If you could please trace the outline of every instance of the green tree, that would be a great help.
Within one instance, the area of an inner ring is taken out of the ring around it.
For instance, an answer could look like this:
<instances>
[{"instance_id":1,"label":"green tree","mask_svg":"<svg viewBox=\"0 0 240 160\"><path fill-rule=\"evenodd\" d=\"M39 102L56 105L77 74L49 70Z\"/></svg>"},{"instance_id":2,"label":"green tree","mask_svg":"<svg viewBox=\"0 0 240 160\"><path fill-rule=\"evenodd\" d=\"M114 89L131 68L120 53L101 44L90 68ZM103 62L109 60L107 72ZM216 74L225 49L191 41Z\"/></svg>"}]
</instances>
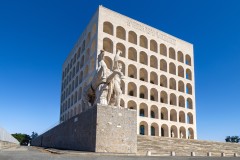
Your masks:
<instances>
[{"instance_id":1,"label":"green tree","mask_svg":"<svg viewBox=\"0 0 240 160\"><path fill-rule=\"evenodd\" d=\"M225 139L226 142L237 143L239 143L240 141L240 140L239 136L227 136Z\"/></svg>"},{"instance_id":2,"label":"green tree","mask_svg":"<svg viewBox=\"0 0 240 160\"><path fill-rule=\"evenodd\" d=\"M11 135L13 136L13 137L17 139L20 143L20 145L28 145L29 141L30 143L31 137L30 136L26 134L16 133Z\"/></svg>"},{"instance_id":3,"label":"green tree","mask_svg":"<svg viewBox=\"0 0 240 160\"><path fill-rule=\"evenodd\" d=\"M32 132L31 138L32 140L36 138L37 136L38 138L38 133L34 132Z\"/></svg>"}]
</instances>

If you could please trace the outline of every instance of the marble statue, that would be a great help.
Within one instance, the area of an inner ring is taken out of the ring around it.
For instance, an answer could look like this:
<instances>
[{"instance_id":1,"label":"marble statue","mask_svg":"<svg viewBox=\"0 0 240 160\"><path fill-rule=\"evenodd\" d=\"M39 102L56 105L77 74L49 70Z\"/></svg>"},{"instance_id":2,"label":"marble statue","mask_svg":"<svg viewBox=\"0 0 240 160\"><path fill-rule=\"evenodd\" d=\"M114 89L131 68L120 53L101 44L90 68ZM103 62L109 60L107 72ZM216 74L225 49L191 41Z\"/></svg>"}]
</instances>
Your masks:
<instances>
[{"instance_id":1,"label":"marble statue","mask_svg":"<svg viewBox=\"0 0 240 160\"><path fill-rule=\"evenodd\" d=\"M104 52L102 49L99 55L99 66L96 71L96 73L93 78L89 85L87 85L84 89L84 97L83 99L85 107L89 107L93 106L97 104L104 105L111 105L120 107L121 96L122 94L121 85L121 81L124 77L122 71L122 65L119 61L121 52L119 49L115 55L113 64L112 68L108 68L104 60Z\"/></svg>"}]
</instances>

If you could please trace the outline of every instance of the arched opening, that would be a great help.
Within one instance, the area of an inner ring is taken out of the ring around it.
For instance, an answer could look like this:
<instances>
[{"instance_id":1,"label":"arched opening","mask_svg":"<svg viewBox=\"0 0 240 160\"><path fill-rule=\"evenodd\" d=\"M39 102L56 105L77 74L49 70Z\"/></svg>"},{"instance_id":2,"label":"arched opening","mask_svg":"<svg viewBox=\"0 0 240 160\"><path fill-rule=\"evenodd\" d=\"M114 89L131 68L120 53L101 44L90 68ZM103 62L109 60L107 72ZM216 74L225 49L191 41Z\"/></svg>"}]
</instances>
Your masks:
<instances>
[{"instance_id":1,"label":"arched opening","mask_svg":"<svg viewBox=\"0 0 240 160\"><path fill-rule=\"evenodd\" d=\"M146 53L142 51L140 53L139 59L140 58L139 62L142 64L148 65L148 57Z\"/></svg>"},{"instance_id":2,"label":"arched opening","mask_svg":"<svg viewBox=\"0 0 240 160\"><path fill-rule=\"evenodd\" d=\"M183 96L179 96L179 105L178 103L179 107L181 107L185 108L185 98Z\"/></svg>"},{"instance_id":3,"label":"arched opening","mask_svg":"<svg viewBox=\"0 0 240 160\"><path fill-rule=\"evenodd\" d=\"M137 34L135 32L131 31L129 31L128 38L128 40L129 42L137 45Z\"/></svg>"},{"instance_id":4,"label":"arched opening","mask_svg":"<svg viewBox=\"0 0 240 160\"><path fill-rule=\"evenodd\" d=\"M150 55L150 66L154 68L158 69L158 65L157 58L156 57L152 55L151 57Z\"/></svg>"},{"instance_id":5,"label":"arched opening","mask_svg":"<svg viewBox=\"0 0 240 160\"><path fill-rule=\"evenodd\" d=\"M79 84L81 84L83 79L83 72L82 70L79 76Z\"/></svg>"},{"instance_id":6,"label":"arched opening","mask_svg":"<svg viewBox=\"0 0 240 160\"><path fill-rule=\"evenodd\" d=\"M139 123L141 124L139 126L141 127L139 129L140 135L148 135L148 126L147 122L143 121Z\"/></svg>"},{"instance_id":7,"label":"arched opening","mask_svg":"<svg viewBox=\"0 0 240 160\"><path fill-rule=\"evenodd\" d=\"M91 37L91 32L89 32L87 36L86 43L86 45L88 45L90 41Z\"/></svg>"},{"instance_id":8,"label":"arched opening","mask_svg":"<svg viewBox=\"0 0 240 160\"><path fill-rule=\"evenodd\" d=\"M112 40L111 40L108 38L104 38L103 41L103 50L109 52L109 53L113 53L113 44Z\"/></svg>"},{"instance_id":9,"label":"arched opening","mask_svg":"<svg viewBox=\"0 0 240 160\"><path fill-rule=\"evenodd\" d=\"M95 62L94 58L91 58L91 67L90 72L91 74L94 70L95 66Z\"/></svg>"},{"instance_id":10,"label":"arched opening","mask_svg":"<svg viewBox=\"0 0 240 160\"><path fill-rule=\"evenodd\" d=\"M159 127L157 123L152 123L151 126L151 136L159 136Z\"/></svg>"},{"instance_id":11,"label":"arched opening","mask_svg":"<svg viewBox=\"0 0 240 160\"><path fill-rule=\"evenodd\" d=\"M104 57L104 61L106 64L108 69L111 69L112 67L112 63L113 63L111 58L107 56Z\"/></svg>"},{"instance_id":12,"label":"arched opening","mask_svg":"<svg viewBox=\"0 0 240 160\"><path fill-rule=\"evenodd\" d=\"M146 48L147 50L148 46L148 41L146 37L142 35L140 37L140 46Z\"/></svg>"},{"instance_id":13,"label":"arched opening","mask_svg":"<svg viewBox=\"0 0 240 160\"><path fill-rule=\"evenodd\" d=\"M180 80L178 83L178 91L185 93L184 92L184 87L185 89L183 81Z\"/></svg>"},{"instance_id":14,"label":"arched opening","mask_svg":"<svg viewBox=\"0 0 240 160\"><path fill-rule=\"evenodd\" d=\"M150 40L150 50L154 52L158 53L157 44L158 43L154 40Z\"/></svg>"},{"instance_id":15,"label":"arched opening","mask_svg":"<svg viewBox=\"0 0 240 160\"><path fill-rule=\"evenodd\" d=\"M186 93L192 95L192 85L188 83L186 86Z\"/></svg>"},{"instance_id":16,"label":"arched opening","mask_svg":"<svg viewBox=\"0 0 240 160\"><path fill-rule=\"evenodd\" d=\"M148 82L148 74L146 70L147 69L141 68L139 72L140 72L140 77L138 78L142 81Z\"/></svg>"},{"instance_id":17,"label":"arched opening","mask_svg":"<svg viewBox=\"0 0 240 160\"><path fill-rule=\"evenodd\" d=\"M176 90L176 80L174 78L170 78L169 83L169 88L175 90Z\"/></svg>"},{"instance_id":18,"label":"arched opening","mask_svg":"<svg viewBox=\"0 0 240 160\"><path fill-rule=\"evenodd\" d=\"M187 69L186 72L186 79L191 80L192 80L192 74L190 69Z\"/></svg>"},{"instance_id":19,"label":"arched opening","mask_svg":"<svg viewBox=\"0 0 240 160\"><path fill-rule=\"evenodd\" d=\"M150 83L157 85L158 85L158 77L156 73L155 72L151 72L150 75Z\"/></svg>"},{"instance_id":20,"label":"arched opening","mask_svg":"<svg viewBox=\"0 0 240 160\"><path fill-rule=\"evenodd\" d=\"M148 117L148 107L145 103L141 103L140 105L139 112L139 116L144 117Z\"/></svg>"},{"instance_id":21,"label":"arched opening","mask_svg":"<svg viewBox=\"0 0 240 160\"><path fill-rule=\"evenodd\" d=\"M190 113L187 113L187 124L193 124L193 117L192 113L188 112Z\"/></svg>"},{"instance_id":22,"label":"arched opening","mask_svg":"<svg viewBox=\"0 0 240 160\"><path fill-rule=\"evenodd\" d=\"M84 65L84 55L82 55L80 64L80 68L82 68Z\"/></svg>"},{"instance_id":23,"label":"arched opening","mask_svg":"<svg viewBox=\"0 0 240 160\"><path fill-rule=\"evenodd\" d=\"M164 123L161 127L161 137L169 137L169 135L168 126L165 124Z\"/></svg>"},{"instance_id":24,"label":"arched opening","mask_svg":"<svg viewBox=\"0 0 240 160\"><path fill-rule=\"evenodd\" d=\"M91 45L91 55L95 55L94 54L96 51L96 40L94 40Z\"/></svg>"},{"instance_id":25,"label":"arched opening","mask_svg":"<svg viewBox=\"0 0 240 160\"><path fill-rule=\"evenodd\" d=\"M128 100L128 105L126 106L130 109L132 109L136 110L137 109L137 105L135 101L131 100L129 102Z\"/></svg>"},{"instance_id":26,"label":"arched opening","mask_svg":"<svg viewBox=\"0 0 240 160\"><path fill-rule=\"evenodd\" d=\"M124 28L120 26L118 26L116 30L116 34L118 34L116 36L121 39L126 40L126 32Z\"/></svg>"},{"instance_id":27,"label":"arched opening","mask_svg":"<svg viewBox=\"0 0 240 160\"><path fill-rule=\"evenodd\" d=\"M131 65L128 66L128 77L135 78L136 80L137 76L137 70L135 66L131 64Z\"/></svg>"},{"instance_id":28,"label":"arched opening","mask_svg":"<svg viewBox=\"0 0 240 160\"><path fill-rule=\"evenodd\" d=\"M174 59L175 61L176 57L175 55L175 51L172 47L170 48L169 49L169 58Z\"/></svg>"},{"instance_id":29,"label":"arched opening","mask_svg":"<svg viewBox=\"0 0 240 160\"><path fill-rule=\"evenodd\" d=\"M156 89L154 88L153 87L150 91L150 99L151 101L155 101L158 102L158 93Z\"/></svg>"},{"instance_id":30,"label":"arched opening","mask_svg":"<svg viewBox=\"0 0 240 160\"><path fill-rule=\"evenodd\" d=\"M131 47L128 49L128 59L132 60L137 62L137 52L135 48Z\"/></svg>"},{"instance_id":31,"label":"arched opening","mask_svg":"<svg viewBox=\"0 0 240 160\"><path fill-rule=\"evenodd\" d=\"M160 62L160 70L166 72L167 72L167 62L165 60L161 59Z\"/></svg>"},{"instance_id":32,"label":"arched opening","mask_svg":"<svg viewBox=\"0 0 240 160\"><path fill-rule=\"evenodd\" d=\"M82 97L82 89L81 86L78 92L78 99L79 101Z\"/></svg>"},{"instance_id":33,"label":"arched opening","mask_svg":"<svg viewBox=\"0 0 240 160\"><path fill-rule=\"evenodd\" d=\"M96 32L96 25L95 23L92 27L92 32L91 30L92 34L92 36L93 38Z\"/></svg>"},{"instance_id":34,"label":"arched opening","mask_svg":"<svg viewBox=\"0 0 240 160\"><path fill-rule=\"evenodd\" d=\"M137 89L135 83L131 82L129 83L128 84L128 94L129 96L133 96L136 97L137 95Z\"/></svg>"},{"instance_id":35,"label":"arched opening","mask_svg":"<svg viewBox=\"0 0 240 160\"><path fill-rule=\"evenodd\" d=\"M186 139L186 129L184 127L180 127L179 133L180 135L181 140L182 139Z\"/></svg>"},{"instance_id":36,"label":"arched opening","mask_svg":"<svg viewBox=\"0 0 240 160\"><path fill-rule=\"evenodd\" d=\"M167 56L167 50L166 45L162 44L160 44L160 54L164 56Z\"/></svg>"},{"instance_id":37,"label":"arched opening","mask_svg":"<svg viewBox=\"0 0 240 160\"><path fill-rule=\"evenodd\" d=\"M85 68L84 73L84 77L87 77L88 73L88 64Z\"/></svg>"},{"instance_id":38,"label":"arched opening","mask_svg":"<svg viewBox=\"0 0 240 160\"><path fill-rule=\"evenodd\" d=\"M161 75L160 78L160 86L168 88L167 87L167 85L168 81L166 76L165 75Z\"/></svg>"},{"instance_id":39,"label":"arched opening","mask_svg":"<svg viewBox=\"0 0 240 160\"><path fill-rule=\"evenodd\" d=\"M171 137L174 138L178 138L178 131L176 126L174 125L172 126L171 127Z\"/></svg>"},{"instance_id":40,"label":"arched opening","mask_svg":"<svg viewBox=\"0 0 240 160\"><path fill-rule=\"evenodd\" d=\"M125 94L125 83L122 79L121 81L121 86L122 94Z\"/></svg>"},{"instance_id":41,"label":"arched opening","mask_svg":"<svg viewBox=\"0 0 240 160\"><path fill-rule=\"evenodd\" d=\"M147 87L142 85L143 86L140 86L139 92L140 90L139 98L146 99L148 99L148 91Z\"/></svg>"},{"instance_id":42,"label":"arched opening","mask_svg":"<svg viewBox=\"0 0 240 160\"><path fill-rule=\"evenodd\" d=\"M180 111L179 114L179 122L181 123L185 123L185 113L182 111Z\"/></svg>"},{"instance_id":43,"label":"arched opening","mask_svg":"<svg viewBox=\"0 0 240 160\"><path fill-rule=\"evenodd\" d=\"M175 105L176 107L177 103L177 99L175 94L173 93L171 93L170 96L170 105Z\"/></svg>"},{"instance_id":44,"label":"arched opening","mask_svg":"<svg viewBox=\"0 0 240 160\"><path fill-rule=\"evenodd\" d=\"M188 139L194 139L194 132L192 128L189 128L188 131Z\"/></svg>"},{"instance_id":45,"label":"arched opening","mask_svg":"<svg viewBox=\"0 0 240 160\"><path fill-rule=\"evenodd\" d=\"M178 56L178 61L184 63L184 57L182 52L180 51L177 52Z\"/></svg>"},{"instance_id":46,"label":"arched opening","mask_svg":"<svg viewBox=\"0 0 240 160\"><path fill-rule=\"evenodd\" d=\"M125 46L121 43L117 43L116 48L116 53L119 49L122 53L119 55L122 57L126 57L126 51Z\"/></svg>"},{"instance_id":47,"label":"arched opening","mask_svg":"<svg viewBox=\"0 0 240 160\"><path fill-rule=\"evenodd\" d=\"M168 96L166 92L165 91L161 91L161 103L163 103L167 104L168 102Z\"/></svg>"},{"instance_id":48,"label":"arched opening","mask_svg":"<svg viewBox=\"0 0 240 160\"><path fill-rule=\"evenodd\" d=\"M176 110L172 109L170 112L170 121L174 121L177 122L177 114Z\"/></svg>"},{"instance_id":49,"label":"arched opening","mask_svg":"<svg viewBox=\"0 0 240 160\"><path fill-rule=\"evenodd\" d=\"M193 105L192 100L191 98L187 98L187 103L186 101L187 105L187 109L193 109Z\"/></svg>"},{"instance_id":50,"label":"arched opening","mask_svg":"<svg viewBox=\"0 0 240 160\"><path fill-rule=\"evenodd\" d=\"M150 114L151 118L155 118L158 119L158 107L156 105L152 105L151 108L151 116Z\"/></svg>"},{"instance_id":51,"label":"arched opening","mask_svg":"<svg viewBox=\"0 0 240 160\"><path fill-rule=\"evenodd\" d=\"M85 55L85 62L87 62L87 64L90 56L90 49L88 48Z\"/></svg>"},{"instance_id":52,"label":"arched opening","mask_svg":"<svg viewBox=\"0 0 240 160\"><path fill-rule=\"evenodd\" d=\"M121 107L125 108L125 103L123 99L121 99L120 104Z\"/></svg>"},{"instance_id":53,"label":"arched opening","mask_svg":"<svg viewBox=\"0 0 240 160\"><path fill-rule=\"evenodd\" d=\"M178 66L178 76L184 78L184 70L182 66Z\"/></svg>"},{"instance_id":54,"label":"arched opening","mask_svg":"<svg viewBox=\"0 0 240 160\"><path fill-rule=\"evenodd\" d=\"M103 25L103 32L107 33L111 35L113 35L113 27L112 23L108 22L104 22Z\"/></svg>"},{"instance_id":55,"label":"arched opening","mask_svg":"<svg viewBox=\"0 0 240 160\"><path fill-rule=\"evenodd\" d=\"M168 120L168 112L167 108L163 107L161 109L161 120Z\"/></svg>"},{"instance_id":56,"label":"arched opening","mask_svg":"<svg viewBox=\"0 0 240 160\"><path fill-rule=\"evenodd\" d=\"M186 55L185 58L185 64L189 65L190 67L191 65L191 57L188 55Z\"/></svg>"},{"instance_id":57,"label":"arched opening","mask_svg":"<svg viewBox=\"0 0 240 160\"><path fill-rule=\"evenodd\" d=\"M174 63L170 63L169 66L169 73L175 75L176 75L176 67Z\"/></svg>"}]
</instances>

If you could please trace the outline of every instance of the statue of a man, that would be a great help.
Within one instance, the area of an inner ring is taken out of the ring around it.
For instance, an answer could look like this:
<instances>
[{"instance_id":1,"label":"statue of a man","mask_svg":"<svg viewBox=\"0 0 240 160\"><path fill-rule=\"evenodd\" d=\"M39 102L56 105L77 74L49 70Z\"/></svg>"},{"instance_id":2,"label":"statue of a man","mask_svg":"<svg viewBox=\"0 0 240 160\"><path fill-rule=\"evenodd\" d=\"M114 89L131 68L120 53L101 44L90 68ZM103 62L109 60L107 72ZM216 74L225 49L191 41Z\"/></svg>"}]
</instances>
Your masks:
<instances>
[{"instance_id":1,"label":"statue of a man","mask_svg":"<svg viewBox=\"0 0 240 160\"><path fill-rule=\"evenodd\" d=\"M112 80L109 85L108 100L108 104L113 105L119 107L120 107L121 96L122 94L121 85L121 81L123 78L123 74L121 70L122 70L122 63L120 63L118 62L120 57L119 57L122 52L119 50L118 50L114 58L113 72L116 72L113 74L115 74L114 78Z\"/></svg>"}]
</instances>

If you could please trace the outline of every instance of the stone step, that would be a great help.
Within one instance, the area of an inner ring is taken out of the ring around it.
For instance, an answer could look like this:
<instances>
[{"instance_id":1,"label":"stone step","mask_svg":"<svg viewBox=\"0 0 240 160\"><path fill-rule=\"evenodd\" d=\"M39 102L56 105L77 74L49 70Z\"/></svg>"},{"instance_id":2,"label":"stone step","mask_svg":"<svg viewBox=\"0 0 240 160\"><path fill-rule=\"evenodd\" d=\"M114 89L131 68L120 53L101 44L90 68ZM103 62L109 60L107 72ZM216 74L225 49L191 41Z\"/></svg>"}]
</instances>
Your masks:
<instances>
[{"instance_id":1,"label":"stone step","mask_svg":"<svg viewBox=\"0 0 240 160\"><path fill-rule=\"evenodd\" d=\"M191 156L191 152L195 152L196 157L197 156L206 156L208 152L211 152L212 157L213 156L221 156L221 153L225 152L225 156L233 157L234 153L236 153L240 156L240 144L227 143L221 142L212 142L208 141L190 140L182 139L170 138L162 137L142 136L138 136L138 154L146 155L147 151L151 151L152 155L170 155L171 151L174 151L177 156Z\"/></svg>"}]
</instances>

